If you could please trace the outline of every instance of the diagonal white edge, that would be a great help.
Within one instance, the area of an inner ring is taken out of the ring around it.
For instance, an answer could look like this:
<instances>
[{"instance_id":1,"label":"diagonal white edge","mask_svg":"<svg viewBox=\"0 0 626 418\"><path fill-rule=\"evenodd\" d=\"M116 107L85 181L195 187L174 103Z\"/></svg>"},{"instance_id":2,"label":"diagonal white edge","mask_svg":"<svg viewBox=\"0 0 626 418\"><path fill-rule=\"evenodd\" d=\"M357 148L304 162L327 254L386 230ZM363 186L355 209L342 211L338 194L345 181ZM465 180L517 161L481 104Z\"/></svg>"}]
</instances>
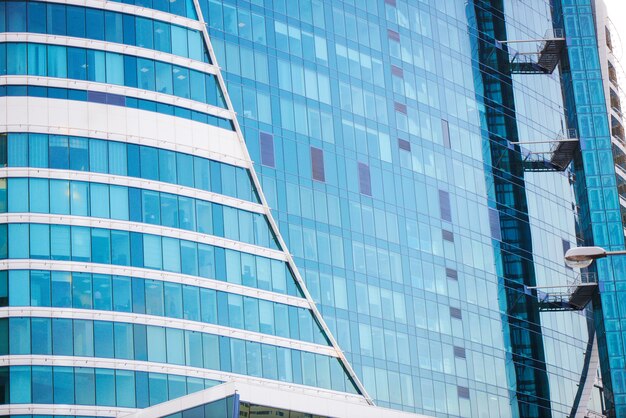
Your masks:
<instances>
[{"instance_id":1,"label":"diagonal white edge","mask_svg":"<svg viewBox=\"0 0 626 418\"><path fill-rule=\"evenodd\" d=\"M374 401L368 394L364 386L359 379L337 342L323 318L310 294L290 252L283 239L263 192L251 158L244 140L242 131L240 126L223 77L219 69L216 76L227 106L231 113L231 119L244 156L248 161L250 174L262 204L265 210L265 214L272 229L286 257L295 278L309 304L310 308L333 347L337 352L340 361L353 382L361 394L370 405L374 405ZM205 20L198 0L193 0L194 5L198 19L203 25L203 34L209 53L211 62L220 69L208 32L207 25Z\"/></svg>"},{"instance_id":2,"label":"diagonal white edge","mask_svg":"<svg viewBox=\"0 0 626 418\"><path fill-rule=\"evenodd\" d=\"M162 417L229 397L238 394L240 402L245 402L255 405L281 409L319 416L338 418L381 418L427 418L427 416L416 414L369 405L361 396L330 396L326 393L304 392L295 388L287 394L281 388L248 382L234 380L192 394L124 415L123 418L153 418Z\"/></svg>"}]
</instances>

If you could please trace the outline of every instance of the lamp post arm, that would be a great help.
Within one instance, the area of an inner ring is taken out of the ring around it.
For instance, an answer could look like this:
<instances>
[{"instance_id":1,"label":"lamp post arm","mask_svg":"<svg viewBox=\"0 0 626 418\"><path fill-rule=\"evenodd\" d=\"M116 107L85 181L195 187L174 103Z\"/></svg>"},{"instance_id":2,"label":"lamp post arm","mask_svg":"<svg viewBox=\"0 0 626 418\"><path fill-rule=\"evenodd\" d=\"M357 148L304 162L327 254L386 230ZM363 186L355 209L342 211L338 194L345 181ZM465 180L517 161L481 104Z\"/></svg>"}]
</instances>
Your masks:
<instances>
[{"instance_id":1,"label":"lamp post arm","mask_svg":"<svg viewBox=\"0 0 626 418\"><path fill-rule=\"evenodd\" d=\"M617 251L607 251L606 254L607 256L620 255L626 255L626 250L619 250Z\"/></svg>"}]
</instances>

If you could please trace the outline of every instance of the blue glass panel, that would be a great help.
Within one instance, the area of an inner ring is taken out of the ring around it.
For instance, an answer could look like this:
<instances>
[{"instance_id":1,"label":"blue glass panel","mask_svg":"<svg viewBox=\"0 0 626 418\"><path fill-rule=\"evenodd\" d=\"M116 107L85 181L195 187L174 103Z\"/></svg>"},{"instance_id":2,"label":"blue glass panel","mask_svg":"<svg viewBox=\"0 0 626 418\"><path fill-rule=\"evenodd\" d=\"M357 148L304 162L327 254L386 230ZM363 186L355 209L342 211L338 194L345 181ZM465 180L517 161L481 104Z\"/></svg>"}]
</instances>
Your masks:
<instances>
[{"instance_id":1,"label":"blue glass panel","mask_svg":"<svg viewBox=\"0 0 626 418\"><path fill-rule=\"evenodd\" d=\"M24 403L29 403L32 401L31 392L31 371L29 366L12 366L10 369L10 401L17 404Z\"/></svg>"},{"instance_id":2,"label":"blue glass panel","mask_svg":"<svg viewBox=\"0 0 626 418\"><path fill-rule=\"evenodd\" d=\"M48 32L55 35L66 35L67 30L67 26L72 26L67 24L65 12L65 6L58 4L51 3L53 4L48 4L47 11L47 20Z\"/></svg>"},{"instance_id":3,"label":"blue glass panel","mask_svg":"<svg viewBox=\"0 0 626 418\"><path fill-rule=\"evenodd\" d=\"M156 373L149 373L148 377L149 381L150 405L154 405L166 401L168 398L168 388L167 375Z\"/></svg>"},{"instance_id":4,"label":"blue glass panel","mask_svg":"<svg viewBox=\"0 0 626 418\"><path fill-rule=\"evenodd\" d=\"M115 373L116 388L117 406L131 408L135 408L135 375L132 371L124 370L116 370Z\"/></svg>"},{"instance_id":5,"label":"blue glass panel","mask_svg":"<svg viewBox=\"0 0 626 418\"><path fill-rule=\"evenodd\" d=\"M107 275L94 274L92 277L93 287L93 292L94 296L93 301L94 309L99 310L111 310L113 306L112 303L112 284L111 277Z\"/></svg>"},{"instance_id":6,"label":"blue glass panel","mask_svg":"<svg viewBox=\"0 0 626 418\"><path fill-rule=\"evenodd\" d=\"M147 344L147 331L145 325L134 324L133 329L134 359L141 361L147 361L148 357Z\"/></svg>"},{"instance_id":7,"label":"blue glass panel","mask_svg":"<svg viewBox=\"0 0 626 418\"><path fill-rule=\"evenodd\" d=\"M31 288L30 302L31 306L51 306L51 289L50 272L42 271L30 271L30 290ZM27 272L19 272L19 273L25 280ZM26 285L26 289L28 287L27 283L23 283L22 286Z\"/></svg>"},{"instance_id":8,"label":"blue glass panel","mask_svg":"<svg viewBox=\"0 0 626 418\"><path fill-rule=\"evenodd\" d=\"M27 354L31 349L31 339L30 318L9 318L9 328L11 337L9 341L9 353L16 355Z\"/></svg>"},{"instance_id":9,"label":"blue glass panel","mask_svg":"<svg viewBox=\"0 0 626 418\"><path fill-rule=\"evenodd\" d=\"M117 323L114 324L115 346L115 358L134 359L134 344L132 328L132 324Z\"/></svg>"},{"instance_id":10,"label":"blue glass panel","mask_svg":"<svg viewBox=\"0 0 626 418\"><path fill-rule=\"evenodd\" d=\"M96 404L104 406L116 406L115 387L115 371L106 369L97 369L95 372L96 396Z\"/></svg>"},{"instance_id":11,"label":"blue glass panel","mask_svg":"<svg viewBox=\"0 0 626 418\"><path fill-rule=\"evenodd\" d=\"M147 339L148 357L148 361L161 362L166 362L166 346L165 329L161 327L147 326Z\"/></svg>"},{"instance_id":12,"label":"blue glass panel","mask_svg":"<svg viewBox=\"0 0 626 418\"><path fill-rule=\"evenodd\" d=\"M79 356L86 356L90 357L94 355L93 338L93 322L84 320L74 320L73 324L74 346L74 355Z\"/></svg>"},{"instance_id":13,"label":"blue glass panel","mask_svg":"<svg viewBox=\"0 0 626 418\"><path fill-rule=\"evenodd\" d=\"M26 30L27 18L26 2L8 2L6 5L6 14L7 30L10 32L23 32Z\"/></svg>"},{"instance_id":14,"label":"blue glass panel","mask_svg":"<svg viewBox=\"0 0 626 418\"><path fill-rule=\"evenodd\" d=\"M95 376L94 369L90 368L74 368L75 380L75 385L76 389L75 394L75 403L79 405L91 405L95 404Z\"/></svg>"},{"instance_id":15,"label":"blue glass panel","mask_svg":"<svg viewBox=\"0 0 626 418\"><path fill-rule=\"evenodd\" d=\"M81 7L73 6L68 5L66 10L67 12L67 20L72 23L67 27L67 36L77 37L81 38L86 36L86 26L85 8Z\"/></svg>"},{"instance_id":16,"label":"blue glass panel","mask_svg":"<svg viewBox=\"0 0 626 418\"><path fill-rule=\"evenodd\" d=\"M54 401L59 404L74 404L75 400L74 393L74 373L72 368L54 367L53 372Z\"/></svg>"},{"instance_id":17,"label":"blue glass panel","mask_svg":"<svg viewBox=\"0 0 626 418\"><path fill-rule=\"evenodd\" d=\"M95 343L94 345L95 351L94 353L96 357L113 358L115 357L113 324L109 322L95 321L93 326L94 330ZM97 381L95 385L98 385Z\"/></svg>"},{"instance_id":18,"label":"blue glass panel","mask_svg":"<svg viewBox=\"0 0 626 418\"><path fill-rule=\"evenodd\" d=\"M52 306L59 307L72 307L72 300L71 296L72 292L72 277L69 273L63 272L52 272L51 282L52 286Z\"/></svg>"},{"instance_id":19,"label":"blue glass panel","mask_svg":"<svg viewBox=\"0 0 626 418\"><path fill-rule=\"evenodd\" d=\"M129 277L114 276L112 280L113 282L113 296L114 294L113 302L114 310L124 312L131 312L132 303L131 292L131 281Z\"/></svg>"}]
</instances>

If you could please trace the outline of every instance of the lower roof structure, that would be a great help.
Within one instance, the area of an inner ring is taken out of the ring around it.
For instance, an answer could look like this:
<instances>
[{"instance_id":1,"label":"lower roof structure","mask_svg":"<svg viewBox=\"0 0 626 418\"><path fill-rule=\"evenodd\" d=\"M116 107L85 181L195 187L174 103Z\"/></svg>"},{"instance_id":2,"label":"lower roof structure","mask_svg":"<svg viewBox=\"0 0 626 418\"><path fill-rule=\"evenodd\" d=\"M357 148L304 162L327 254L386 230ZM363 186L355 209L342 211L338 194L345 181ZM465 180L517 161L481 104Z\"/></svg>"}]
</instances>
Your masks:
<instances>
[{"instance_id":1,"label":"lower roof structure","mask_svg":"<svg viewBox=\"0 0 626 418\"><path fill-rule=\"evenodd\" d=\"M292 385L287 392L277 384L265 384L237 381L230 381L195 393L125 415L120 415L126 418L155 418L159 417L176 418L229 418L265 416L279 416L296 418L347 418L351 417L370 418L427 418L427 416L410 413L369 405L362 396Z\"/></svg>"}]
</instances>

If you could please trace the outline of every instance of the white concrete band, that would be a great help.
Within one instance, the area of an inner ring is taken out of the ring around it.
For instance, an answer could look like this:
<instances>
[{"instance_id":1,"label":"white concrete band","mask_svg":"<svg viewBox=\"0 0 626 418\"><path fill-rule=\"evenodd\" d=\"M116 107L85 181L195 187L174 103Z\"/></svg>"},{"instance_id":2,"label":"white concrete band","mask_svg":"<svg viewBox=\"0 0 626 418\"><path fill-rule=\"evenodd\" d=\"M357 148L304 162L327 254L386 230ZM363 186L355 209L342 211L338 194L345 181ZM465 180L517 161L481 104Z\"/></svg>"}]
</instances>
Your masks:
<instances>
[{"instance_id":1,"label":"white concrete band","mask_svg":"<svg viewBox=\"0 0 626 418\"><path fill-rule=\"evenodd\" d=\"M238 142L236 132L199 122L155 112L104 104L57 99L33 97L0 97L0 127L6 126L9 131L15 131L20 127L47 126L51 129L69 135L79 132L90 132L98 137L106 134L110 138L150 138L162 148L192 153L196 150L209 154L214 159L247 168L251 163L245 157ZM5 77L0 77L0 85L4 82Z\"/></svg>"},{"instance_id":2,"label":"white concrete band","mask_svg":"<svg viewBox=\"0 0 626 418\"><path fill-rule=\"evenodd\" d=\"M51 45L85 48L128 55L160 61L203 72L209 74L217 74L217 69L214 65L181 56L141 47L105 41L95 40L84 38L26 32L0 33L0 42L27 42Z\"/></svg>"},{"instance_id":3,"label":"white concrete band","mask_svg":"<svg viewBox=\"0 0 626 418\"><path fill-rule=\"evenodd\" d=\"M141 223L83 216L27 213L5 213L0 215L0 224L25 223L63 225L80 226L143 233L202 243L223 248L274 259L286 262L285 254L281 251L275 250L225 238L185 230Z\"/></svg>"},{"instance_id":4,"label":"white concrete band","mask_svg":"<svg viewBox=\"0 0 626 418\"><path fill-rule=\"evenodd\" d=\"M174 106L179 106L187 109L201 112L225 119L230 119L231 115L226 109L200 102L172 95L130 87L89 81L81 80L73 80L62 78L22 75L10 75L6 76L0 76L0 85L22 85L74 89L96 92L114 94L168 104Z\"/></svg>"},{"instance_id":5,"label":"white concrete band","mask_svg":"<svg viewBox=\"0 0 626 418\"><path fill-rule=\"evenodd\" d=\"M196 20L165 12L150 8L142 7L115 1L107 0L39 0L53 3L57 3L69 5L82 6L96 8L139 16L163 21L183 26L201 31L204 27Z\"/></svg>"},{"instance_id":6,"label":"white concrete band","mask_svg":"<svg viewBox=\"0 0 626 418\"><path fill-rule=\"evenodd\" d=\"M228 206L255 213L264 214L263 206L255 203L215 193L184 186L152 180L108 174L89 172L52 169L20 167L13 167L9 168L0 168L0 178L40 178L89 182L136 188L167 193L201 200Z\"/></svg>"},{"instance_id":7,"label":"white concrete band","mask_svg":"<svg viewBox=\"0 0 626 418\"><path fill-rule=\"evenodd\" d=\"M59 318L85 320L119 322L185 330L233 338L318 354L337 358L336 352L332 347L298 340L218 325L169 317L113 311L44 307L2 307L0 311L0 318L27 317Z\"/></svg>"},{"instance_id":8,"label":"white concrete band","mask_svg":"<svg viewBox=\"0 0 626 418\"><path fill-rule=\"evenodd\" d=\"M270 388L275 388L282 391L282 396L296 392L306 393L330 399L335 398L349 400L357 404L363 404L363 397L359 395L291 383L239 374L193 367L168 364L159 364L144 361L66 356L30 355L9 355L0 357L0 366L50 366L73 367L103 368L166 374L171 374L213 380L224 382L233 381L259 385Z\"/></svg>"},{"instance_id":9,"label":"white concrete band","mask_svg":"<svg viewBox=\"0 0 626 418\"><path fill-rule=\"evenodd\" d=\"M0 414L8 416L11 415L47 415L84 416L113 417L119 417L127 415L138 410L131 408L124 408L104 406L91 406L75 405L53 404L5 404L0 406Z\"/></svg>"},{"instance_id":10,"label":"white concrete band","mask_svg":"<svg viewBox=\"0 0 626 418\"><path fill-rule=\"evenodd\" d=\"M302 308L309 308L308 302L305 298L245 286L220 280L147 269L135 267L55 260L30 260L15 259L11 260L0 260L0 271L13 270L39 270L62 271L81 273L106 274L107 275L132 277L181 284L241 295Z\"/></svg>"},{"instance_id":11,"label":"white concrete band","mask_svg":"<svg viewBox=\"0 0 626 418\"><path fill-rule=\"evenodd\" d=\"M248 167L248 162L220 152L197 146L198 144L189 145L182 143L178 143L157 138L134 135L126 135L98 130L92 130L79 128L75 128L71 126L50 126L27 123L23 124L0 124L0 133L10 132L21 133L37 133L55 135L66 135L121 142L132 144L143 145L184 153L213 160L240 167ZM2 118L2 113L0 113L0 118Z\"/></svg>"}]
</instances>

